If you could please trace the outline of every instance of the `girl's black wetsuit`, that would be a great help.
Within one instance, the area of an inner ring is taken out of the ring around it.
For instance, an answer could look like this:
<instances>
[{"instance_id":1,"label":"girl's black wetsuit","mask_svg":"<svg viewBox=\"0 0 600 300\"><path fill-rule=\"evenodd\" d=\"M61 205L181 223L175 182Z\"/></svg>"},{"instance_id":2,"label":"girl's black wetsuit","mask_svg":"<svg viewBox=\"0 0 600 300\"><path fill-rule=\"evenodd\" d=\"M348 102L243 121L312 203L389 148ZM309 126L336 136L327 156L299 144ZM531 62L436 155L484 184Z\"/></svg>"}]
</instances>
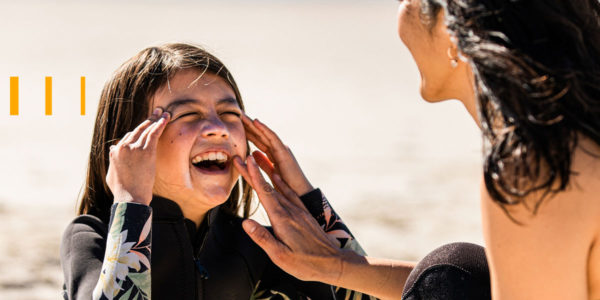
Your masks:
<instances>
[{"instance_id":1,"label":"girl's black wetsuit","mask_svg":"<svg viewBox=\"0 0 600 300\"><path fill-rule=\"evenodd\" d=\"M184 218L181 210L175 202L155 196L150 206L128 203L115 203L112 208L111 219L108 225L96 217L89 215L78 216L65 230L61 246L61 260L65 278L64 299L183 299L188 300L211 299L371 299L367 295L317 282L303 282L284 272L273 264L265 252L252 241L242 229L240 217L228 214L218 207L210 210L198 230L192 221ZM337 237L341 247L364 253L345 225L333 210L320 191L316 189L300 198L326 232Z\"/></svg>"}]
</instances>

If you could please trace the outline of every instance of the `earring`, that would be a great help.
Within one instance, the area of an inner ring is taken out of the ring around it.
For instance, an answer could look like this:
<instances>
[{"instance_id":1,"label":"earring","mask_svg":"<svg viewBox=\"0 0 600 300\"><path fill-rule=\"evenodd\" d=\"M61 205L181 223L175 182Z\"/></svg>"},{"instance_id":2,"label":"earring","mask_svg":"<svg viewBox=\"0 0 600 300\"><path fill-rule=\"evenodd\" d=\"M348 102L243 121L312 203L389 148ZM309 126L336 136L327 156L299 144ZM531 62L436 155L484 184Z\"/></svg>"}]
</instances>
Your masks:
<instances>
[{"instance_id":1,"label":"earring","mask_svg":"<svg viewBox=\"0 0 600 300\"><path fill-rule=\"evenodd\" d=\"M449 47L447 51L447 54L450 59L450 64L452 68L456 68L458 65L458 60L457 58L452 56L451 53L451 48Z\"/></svg>"}]
</instances>

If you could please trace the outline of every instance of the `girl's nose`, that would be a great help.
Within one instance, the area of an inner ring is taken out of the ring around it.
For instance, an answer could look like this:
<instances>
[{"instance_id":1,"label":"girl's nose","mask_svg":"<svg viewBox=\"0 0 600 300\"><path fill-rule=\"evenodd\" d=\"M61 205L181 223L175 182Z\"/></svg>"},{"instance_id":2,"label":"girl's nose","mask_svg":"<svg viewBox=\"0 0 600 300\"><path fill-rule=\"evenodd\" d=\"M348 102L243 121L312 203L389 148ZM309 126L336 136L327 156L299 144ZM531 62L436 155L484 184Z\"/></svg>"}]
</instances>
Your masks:
<instances>
[{"instance_id":1,"label":"girl's nose","mask_svg":"<svg viewBox=\"0 0 600 300\"><path fill-rule=\"evenodd\" d=\"M218 118L212 118L205 121L201 131L201 135L206 138L228 138L229 134L228 130L224 123Z\"/></svg>"}]
</instances>

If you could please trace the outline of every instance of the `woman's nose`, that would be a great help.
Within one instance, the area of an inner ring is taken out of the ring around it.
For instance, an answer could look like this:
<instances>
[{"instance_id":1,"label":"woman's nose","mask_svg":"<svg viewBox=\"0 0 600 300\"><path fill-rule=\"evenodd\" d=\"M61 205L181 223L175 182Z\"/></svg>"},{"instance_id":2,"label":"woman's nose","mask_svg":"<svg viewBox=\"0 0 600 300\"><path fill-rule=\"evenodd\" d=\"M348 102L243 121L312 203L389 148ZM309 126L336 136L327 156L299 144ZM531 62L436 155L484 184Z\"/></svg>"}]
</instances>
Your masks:
<instances>
[{"instance_id":1,"label":"woman's nose","mask_svg":"<svg viewBox=\"0 0 600 300\"><path fill-rule=\"evenodd\" d=\"M201 135L206 138L228 138L229 134L228 130L224 123L218 118L210 118L205 121L201 130Z\"/></svg>"}]
</instances>

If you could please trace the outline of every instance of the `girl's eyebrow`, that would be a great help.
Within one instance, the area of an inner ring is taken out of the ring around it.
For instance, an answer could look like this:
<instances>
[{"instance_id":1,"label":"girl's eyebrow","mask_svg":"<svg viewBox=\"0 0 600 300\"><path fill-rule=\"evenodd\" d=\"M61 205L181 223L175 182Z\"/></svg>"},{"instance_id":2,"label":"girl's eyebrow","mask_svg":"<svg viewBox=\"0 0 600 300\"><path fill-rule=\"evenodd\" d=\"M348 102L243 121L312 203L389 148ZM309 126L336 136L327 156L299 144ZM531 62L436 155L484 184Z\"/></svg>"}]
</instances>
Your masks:
<instances>
[{"instance_id":1,"label":"girl's eyebrow","mask_svg":"<svg viewBox=\"0 0 600 300\"><path fill-rule=\"evenodd\" d=\"M170 112L175 108L182 105L192 104L196 104L200 102L199 101L194 99L179 99L172 102L165 107L163 111Z\"/></svg>"},{"instance_id":2,"label":"girl's eyebrow","mask_svg":"<svg viewBox=\"0 0 600 300\"><path fill-rule=\"evenodd\" d=\"M224 105L222 104L229 105L233 105L238 106L238 101L233 98L227 97L229 98L224 98L217 101L216 105Z\"/></svg>"}]
</instances>

